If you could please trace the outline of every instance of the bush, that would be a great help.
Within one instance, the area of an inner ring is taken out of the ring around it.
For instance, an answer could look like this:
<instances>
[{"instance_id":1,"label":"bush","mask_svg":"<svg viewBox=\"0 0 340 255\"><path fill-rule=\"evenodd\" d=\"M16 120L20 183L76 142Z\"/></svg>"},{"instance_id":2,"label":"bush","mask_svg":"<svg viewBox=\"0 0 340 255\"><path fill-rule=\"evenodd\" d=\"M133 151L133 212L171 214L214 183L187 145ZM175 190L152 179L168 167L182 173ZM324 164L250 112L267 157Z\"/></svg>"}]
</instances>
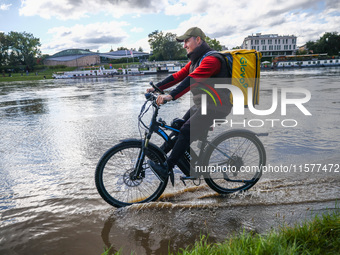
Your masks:
<instances>
[{"instance_id":1,"label":"bush","mask_svg":"<svg viewBox=\"0 0 340 255\"><path fill-rule=\"evenodd\" d=\"M43 70L47 68L47 66L43 65L35 65L34 68L34 70L38 71L39 70Z\"/></svg>"},{"instance_id":2,"label":"bush","mask_svg":"<svg viewBox=\"0 0 340 255\"><path fill-rule=\"evenodd\" d=\"M48 66L48 69L53 70L65 69L68 67L65 65L56 65L54 66Z\"/></svg>"}]
</instances>

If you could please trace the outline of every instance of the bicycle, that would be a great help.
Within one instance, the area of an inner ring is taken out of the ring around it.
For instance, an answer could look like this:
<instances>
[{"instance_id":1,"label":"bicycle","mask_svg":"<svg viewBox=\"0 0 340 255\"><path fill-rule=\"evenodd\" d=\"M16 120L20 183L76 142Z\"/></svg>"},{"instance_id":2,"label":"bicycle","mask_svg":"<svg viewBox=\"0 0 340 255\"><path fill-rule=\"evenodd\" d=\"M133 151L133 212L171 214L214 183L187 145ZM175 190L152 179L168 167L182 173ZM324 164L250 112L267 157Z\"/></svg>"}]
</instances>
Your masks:
<instances>
[{"instance_id":1,"label":"bicycle","mask_svg":"<svg viewBox=\"0 0 340 255\"><path fill-rule=\"evenodd\" d=\"M172 147L179 132L181 121L177 119L169 126L161 118L157 120L158 112L160 108L156 103L156 93L145 94L146 100L142 107L138 118L139 128L145 128L144 138L138 139L132 138L123 140L118 144L111 148L102 156L97 165L95 173L95 183L100 196L109 204L119 208L137 203L143 203L157 200L163 193L167 185L169 177L163 182L158 179L147 164L148 159L156 162L164 163L167 157L166 152L150 141L151 137L155 133L163 139L166 146ZM196 166L205 166L211 170L219 169L223 171L208 171L203 176L207 185L219 194L227 194L247 190L254 186L262 175L262 167L266 162L266 153L263 145L258 136L268 134L259 134L246 130L230 130L220 134L210 142L206 137L199 142L199 152L195 153L191 146L182 157L177 165L185 175L180 178L184 184L188 180L197 180L201 183L201 175L191 176ZM149 126L143 122L143 116L152 106L153 112ZM165 93L151 83L156 92ZM164 131L169 130L173 132L169 135Z\"/></svg>"}]
</instances>

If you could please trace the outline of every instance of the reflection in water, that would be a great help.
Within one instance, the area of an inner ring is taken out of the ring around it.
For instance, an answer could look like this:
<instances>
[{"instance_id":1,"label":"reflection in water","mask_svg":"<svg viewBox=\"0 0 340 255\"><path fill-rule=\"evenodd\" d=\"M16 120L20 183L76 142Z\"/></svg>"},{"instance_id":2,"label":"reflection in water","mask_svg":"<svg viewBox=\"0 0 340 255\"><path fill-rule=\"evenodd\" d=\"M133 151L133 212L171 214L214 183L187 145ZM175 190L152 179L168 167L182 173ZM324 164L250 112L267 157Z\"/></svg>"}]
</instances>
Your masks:
<instances>
[{"instance_id":1,"label":"reflection in water","mask_svg":"<svg viewBox=\"0 0 340 255\"><path fill-rule=\"evenodd\" d=\"M318 172L265 173L259 183L247 193L226 197L219 196L203 185L184 187L176 175L176 187L168 187L161 199L157 202L120 209L115 209L106 204L97 193L94 182L94 169L101 155L121 139L131 137L138 138L137 118L149 80L160 81L164 76L141 76L124 78L81 80L60 80L32 82L4 83L0 88L0 254L101 254L105 245L115 251L123 247L125 253L130 254L131 249L140 254L166 254L168 249L175 251L190 244L202 234L209 234L212 241L222 241L227 235L245 230L262 233L285 222L290 224L322 211L326 208L332 209L340 191L339 173L333 172ZM268 132L270 136L261 138L266 147L268 164L283 165L311 163L339 163L340 135L339 131L340 121L338 117L340 107L339 94L339 68L288 70L262 73L260 109L269 109L272 87L304 87L311 91L312 99L306 106L313 116L305 118L295 106L288 107L288 116L281 116L280 109L271 116L264 116L274 119L296 119L300 124L295 128L289 129L278 126L274 128L267 126L251 129L256 132ZM184 114L189 106L188 98L184 97L161 108L160 117L169 121ZM216 132L231 128L227 126L219 126ZM247 114L247 120L255 117Z\"/></svg>"},{"instance_id":2,"label":"reflection in water","mask_svg":"<svg viewBox=\"0 0 340 255\"><path fill-rule=\"evenodd\" d=\"M13 117L16 115L20 115L24 116L34 114L42 114L46 113L46 109L44 107L44 100L42 99L29 99L27 100L11 101L0 103L0 107L4 110L5 115L9 117Z\"/></svg>"},{"instance_id":3,"label":"reflection in water","mask_svg":"<svg viewBox=\"0 0 340 255\"><path fill-rule=\"evenodd\" d=\"M131 207L114 210L104 223L101 232L101 238L107 249L111 247L112 253L122 249L124 254L129 254L133 251L137 254L166 254L169 250L175 252L180 248L184 248L199 240L202 235L208 236L211 242L221 242L230 235L243 232L262 233L274 227L279 227L283 224L292 224L305 218L309 218L318 213L322 213L334 209L336 198L340 187L339 182L334 181L310 180L305 187L298 184L301 182L288 182L284 180L270 181L266 180L245 194L236 194L229 196L217 196L203 187L196 189L192 187L182 192L177 192L182 188L177 186L175 190L169 193L158 202L131 206ZM306 187L313 190L307 194L302 194Z\"/></svg>"}]
</instances>

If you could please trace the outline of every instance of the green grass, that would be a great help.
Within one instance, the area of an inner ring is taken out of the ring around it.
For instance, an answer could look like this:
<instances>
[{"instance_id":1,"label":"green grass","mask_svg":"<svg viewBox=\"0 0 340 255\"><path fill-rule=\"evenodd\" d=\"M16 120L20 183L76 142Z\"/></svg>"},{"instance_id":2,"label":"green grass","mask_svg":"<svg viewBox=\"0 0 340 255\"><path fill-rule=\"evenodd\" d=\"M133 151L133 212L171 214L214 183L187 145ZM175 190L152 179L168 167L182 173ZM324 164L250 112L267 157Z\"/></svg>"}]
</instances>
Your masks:
<instances>
[{"instance_id":1,"label":"green grass","mask_svg":"<svg viewBox=\"0 0 340 255\"><path fill-rule=\"evenodd\" d=\"M52 74L55 72L59 72L72 71L76 69L73 67L67 67L58 70L54 69L48 69L39 71L30 72L27 76L26 73L12 73L12 77L9 77L9 73L5 74L5 77L3 77L3 74L0 74L0 84L1 86L1 82L20 81L27 81L42 80L46 78L47 79L53 79ZM37 76L36 73L37 72Z\"/></svg>"},{"instance_id":2,"label":"green grass","mask_svg":"<svg viewBox=\"0 0 340 255\"><path fill-rule=\"evenodd\" d=\"M56 72L60 72L73 71L77 68L73 67L66 67L64 68L57 69L53 68L46 68L45 70L37 71L37 75L36 76L36 71L30 72L27 76L25 72L23 73L12 73L12 78L11 76L10 78L8 73L6 73L4 78L2 73L0 73L0 84L1 86L1 82L20 81L30 81L48 79L53 79L52 74ZM124 63L116 64L112 64L113 68L117 69L122 68L126 68L126 66L133 65L140 65L140 63L138 62L129 62L128 64ZM109 70L109 64L105 64L104 67Z\"/></svg>"},{"instance_id":3,"label":"green grass","mask_svg":"<svg viewBox=\"0 0 340 255\"><path fill-rule=\"evenodd\" d=\"M340 254L340 212L336 212L332 214L324 215L321 218L317 216L310 222L306 222L300 226L288 227L286 226L281 228L277 231L272 231L266 235L255 234L243 232L241 235L233 236L222 243L210 244L205 236L201 237L201 240L195 243L193 247L182 249L176 254L187 255L205 254L209 255L216 254L233 254L252 255L256 254L260 255L279 254Z\"/></svg>"},{"instance_id":4,"label":"green grass","mask_svg":"<svg viewBox=\"0 0 340 255\"><path fill-rule=\"evenodd\" d=\"M296 225L293 227L284 226L277 230L273 230L267 234L263 235L245 232L241 234L232 236L222 243L210 243L206 236L202 236L200 240L193 245L185 249L181 249L176 253L170 253L168 254L187 255L223 255L230 254L251 255L294 254L308 254L312 255L321 254L340 254L340 212L338 211L331 214L325 214L321 216L316 216L312 221L303 223L302 225ZM114 254L107 251L101 255ZM117 255L122 253L118 252Z\"/></svg>"}]
</instances>

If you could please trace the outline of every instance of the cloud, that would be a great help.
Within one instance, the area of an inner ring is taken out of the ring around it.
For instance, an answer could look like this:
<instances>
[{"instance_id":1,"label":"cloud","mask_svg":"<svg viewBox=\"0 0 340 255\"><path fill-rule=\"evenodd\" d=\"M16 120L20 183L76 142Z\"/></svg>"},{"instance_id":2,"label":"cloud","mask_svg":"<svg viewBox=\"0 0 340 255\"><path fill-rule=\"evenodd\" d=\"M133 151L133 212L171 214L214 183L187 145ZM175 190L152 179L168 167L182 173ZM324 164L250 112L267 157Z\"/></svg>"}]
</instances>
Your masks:
<instances>
[{"instance_id":1,"label":"cloud","mask_svg":"<svg viewBox=\"0 0 340 255\"><path fill-rule=\"evenodd\" d=\"M130 31L134 33L139 33L144 32L144 28L140 27L133 27Z\"/></svg>"},{"instance_id":2,"label":"cloud","mask_svg":"<svg viewBox=\"0 0 340 255\"><path fill-rule=\"evenodd\" d=\"M11 4L1 4L0 6L0 10L2 11L6 11L10 9L9 8L13 5Z\"/></svg>"},{"instance_id":3,"label":"cloud","mask_svg":"<svg viewBox=\"0 0 340 255\"><path fill-rule=\"evenodd\" d=\"M89 49L95 51L102 49L109 49L113 45L123 43L123 41L127 39L128 35L125 31L124 27L128 26L128 23L124 22L117 22L113 21L111 22L95 23L87 25L78 24L74 26L70 27L60 26L62 27L55 27L48 30L48 33L53 35L51 41L43 44L42 49L43 52L50 52L53 48L54 52L52 54L57 52L63 50L74 48Z\"/></svg>"},{"instance_id":4,"label":"cloud","mask_svg":"<svg viewBox=\"0 0 340 255\"><path fill-rule=\"evenodd\" d=\"M182 22L177 28L172 30L173 33L180 34L184 33L189 27L198 26L210 37L218 39L221 43L229 47L237 46L241 45L245 37L253 33L272 34L278 34L282 35L293 34L298 36L298 46L309 40L317 40L325 31L339 31L339 1L325 0L262 0L261 3L257 1L241 0L236 1L228 0L223 1L217 0L210 0L207 5L207 0L180 0L172 5L168 5L164 12L168 15L191 15L188 19ZM205 5L205 9L201 7Z\"/></svg>"},{"instance_id":5,"label":"cloud","mask_svg":"<svg viewBox=\"0 0 340 255\"><path fill-rule=\"evenodd\" d=\"M98 0L94 1L86 0L22 0L22 4L19 13L24 16L39 16L45 18L56 18L64 20L74 19L80 24L85 17L87 22L97 14L108 16L122 20L128 18L131 26L124 22L104 23L95 23L91 25L78 25L71 27L55 28L48 31L55 36L46 44L45 49L56 47L56 50L79 47L93 49L91 50L109 49L115 44L120 46L137 48L141 45L145 50L149 47L147 40L147 35L156 29L178 34L182 34L189 28L195 26L201 27L209 37L215 38L228 47L238 46L242 44L244 38L254 33L287 35L288 34L298 36L298 46L309 40L316 40L325 32L339 31L340 1L330 0L262 0L261 2L253 0L164 0ZM161 20L165 15L166 20L173 18L173 24L167 24L166 27L174 27L165 31ZM138 23L138 19L145 19L145 24L150 24L152 18L152 25L144 26ZM145 34L145 38L137 41L140 37ZM161 15L147 15L156 13ZM183 21L178 25L178 20Z\"/></svg>"},{"instance_id":6,"label":"cloud","mask_svg":"<svg viewBox=\"0 0 340 255\"><path fill-rule=\"evenodd\" d=\"M122 42L123 38L124 39L123 35L122 37L116 36L117 37L112 36L100 35L95 38L87 38L79 40L79 42L85 45L94 44L92 45L110 44L116 44Z\"/></svg>"},{"instance_id":7,"label":"cloud","mask_svg":"<svg viewBox=\"0 0 340 255\"><path fill-rule=\"evenodd\" d=\"M88 17L93 14L104 13L112 16L116 18L119 18L127 14L155 13L159 12L163 7L167 5L167 0L98 0L96 1L80 0L24 0L18 14L25 16L34 16L36 15L48 19L52 17L55 17L62 20L77 19Z\"/></svg>"}]
</instances>

